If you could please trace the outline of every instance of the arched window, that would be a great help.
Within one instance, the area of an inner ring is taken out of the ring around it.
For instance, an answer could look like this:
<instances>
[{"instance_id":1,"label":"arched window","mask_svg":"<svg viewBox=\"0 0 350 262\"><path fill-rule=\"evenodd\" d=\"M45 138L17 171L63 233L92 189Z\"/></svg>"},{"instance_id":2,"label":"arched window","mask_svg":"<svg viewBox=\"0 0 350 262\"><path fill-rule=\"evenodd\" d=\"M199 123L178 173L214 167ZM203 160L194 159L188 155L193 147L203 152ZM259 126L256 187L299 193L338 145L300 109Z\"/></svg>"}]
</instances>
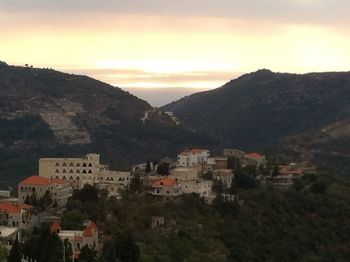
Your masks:
<instances>
[{"instance_id":1,"label":"arched window","mask_svg":"<svg viewBox=\"0 0 350 262\"><path fill-rule=\"evenodd\" d=\"M80 173L80 170L78 169L77 168L76 173Z\"/></svg>"},{"instance_id":2,"label":"arched window","mask_svg":"<svg viewBox=\"0 0 350 262\"><path fill-rule=\"evenodd\" d=\"M67 173L65 169L63 169L63 173Z\"/></svg>"},{"instance_id":3,"label":"arched window","mask_svg":"<svg viewBox=\"0 0 350 262\"><path fill-rule=\"evenodd\" d=\"M80 178L81 177L77 176L76 180L80 180Z\"/></svg>"},{"instance_id":4,"label":"arched window","mask_svg":"<svg viewBox=\"0 0 350 262\"><path fill-rule=\"evenodd\" d=\"M88 166L91 167L92 167L92 163L89 163Z\"/></svg>"},{"instance_id":5,"label":"arched window","mask_svg":"<svg viewBox=\"0 0 350 262\"><path fill-rule=\"evenodd\" d=\"M66 163L64 161L63 166L66 167Z\"/></svg>"},{"instance_id":6,"label":"arched window","mask_svg":"<svg viewBox=\"0 0 350 262\"><path fill-rule=\"evenodd\" d=\"M60 165L59 164L57 161L55 165L56 167Z\"/></svg>"},{"instance_id":7,"label":"arched window","mask_svg":"<svg viewBox=\"0 0 350 262\"><path fill-rule=\"evenodd\" d=\"M71 168L69 172L70 173L74 173L74 172Z\"/></svg>"},{"instance_id":8,"label":"arched window","mask_svg":"<svg viewBox=\"0 0 350 262\"><path fill-rule=\"evenodd\" d=\"M69 180L73 180L73 178L74 177L70 176Z\"/></svg>"},{"instance_id":9,"label":"arched window","mask_svg":"<svg viewBox=\"0 0 350 262\"><path fill-rule=\"evenodd\" d=\"M73 167L74 166L72 162L70 163L70 167Z\"/></svg>"},{"instance_id":10,"label":"arched window","mask_svg":"<svg viewBox=\"0 0 350 262\"><path fill-rule=\"evenodd\" d=\"M87 173L85 169L84 169L82 173L85 174Z\"/></svg>"},{"instance_id":11,"label":"arched window","mask_svg":"<svg viewBox=\"0 0 350 262\"><path fill-rule=\"evenodd\" d=\"M78 162L76 166L76 167L80 167L80 163Z\"/></svg>"},{"instance_id":12,"label":"arched window","mask_svg":"<svg viewBox=\"0 0 350 262\"><path fill-rule=\"evenodd\" d=\"M55 173L59 173L59 171L60 170L56 169Z\"/></svg>"},{"instance_id":13,"label":"arched window","mask_svg":"<svg viewBox=\"0 0 350 262\"><path fill-rule=\"evenodd\" d=\"M62 176L64 177L61 179L66 180L66 176Z\"/></svg>"},{"instance_id":14,"label":"arched window","mask_svg":"<svg viewBox=\"0 0 350 262\"><path fill-rule=\"evenodd\" d=\"M90 175L92 172L92 170L90 168L88 172Z\"/></svg>"},{"instance_id":15,"label":"arched window","mask_svg":"<svg viewBox=\"0 0 350 262\"><path fill-rule=\"evenodd\" d=\"M87 167L87 165L84 161L83 166L83 167Z\"/></svg>"}]
</instances>

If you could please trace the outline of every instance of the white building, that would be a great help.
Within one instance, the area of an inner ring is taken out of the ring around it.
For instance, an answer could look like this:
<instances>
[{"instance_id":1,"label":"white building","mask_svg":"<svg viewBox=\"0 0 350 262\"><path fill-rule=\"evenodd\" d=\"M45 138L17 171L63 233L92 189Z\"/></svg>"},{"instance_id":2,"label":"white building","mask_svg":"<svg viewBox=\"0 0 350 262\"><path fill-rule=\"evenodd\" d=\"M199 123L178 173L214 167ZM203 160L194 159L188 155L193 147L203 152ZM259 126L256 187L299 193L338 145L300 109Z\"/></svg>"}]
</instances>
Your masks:
<instances>
[{"instance_id":1,"label":"white building","mask_svg":"<svg viewBox=\"0 0 350 262\"><path fill-rule=\"evenodd\" d=\"M197 165L202 165L207 163L209 155L210 155L208 150L204 149L193 149L189 150L186 150L179 154L178 157L178 162L179 166L186 167Z\"/></svg>"}]
</instances>

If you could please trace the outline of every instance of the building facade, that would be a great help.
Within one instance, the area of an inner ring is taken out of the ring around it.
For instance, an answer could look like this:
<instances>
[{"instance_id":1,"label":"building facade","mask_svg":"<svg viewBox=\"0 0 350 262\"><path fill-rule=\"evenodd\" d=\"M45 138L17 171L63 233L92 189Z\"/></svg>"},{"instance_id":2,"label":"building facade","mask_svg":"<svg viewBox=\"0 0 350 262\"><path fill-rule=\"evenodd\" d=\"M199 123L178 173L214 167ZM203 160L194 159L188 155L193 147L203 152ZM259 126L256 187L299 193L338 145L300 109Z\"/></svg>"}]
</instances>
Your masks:
<instances>
[{"instance_id":1,"label":"building facade","mask_svg":"<svg viewBox=\"0 0 350 262\"><path fill-rule=\"evenodd\" d=\"M186 150L182 152L178 155L178 165L183 167L187 167L197 165L202 165L207 163L209 155L210 155L209 150L203 149L193 149L189 150Z\"/></svg>"}]
</instances>

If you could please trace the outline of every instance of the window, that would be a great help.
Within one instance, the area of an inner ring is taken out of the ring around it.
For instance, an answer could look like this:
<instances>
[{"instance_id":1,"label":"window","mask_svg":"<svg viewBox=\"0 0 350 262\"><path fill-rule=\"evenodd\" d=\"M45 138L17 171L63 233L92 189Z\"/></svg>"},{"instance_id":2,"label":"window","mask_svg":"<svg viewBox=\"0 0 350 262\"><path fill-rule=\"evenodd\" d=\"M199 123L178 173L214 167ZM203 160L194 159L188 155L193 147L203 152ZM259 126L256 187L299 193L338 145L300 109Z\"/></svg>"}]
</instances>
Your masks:
<instances>
[{"instance_id":1,"label":"window","mask_svg":"<svg viewBox=\"0 0 350 262\"><path fill-rule=\"evenodd\" d=\"M73 177L71 175L69 179L72 180L73 180Z\"/></svg>"},{"instance_id":2,"label":"window","mask_svg":"<svg viewBox=\"0 0 350 262\"><path fill-rule=\"evenodd\" d=\"M66 180L66 176L62 176L64 177L61 179Z\"/></svg>"},{"instance_id":3,"label":"window","mask_svg":"<svg viewBox=\"0 0 350 262\"><path fill-rule=\"evenodd\" d=\"M60 165L59 164L57 161L55 165L56 167Z\"/></svg>"},{"instance_id":4,"label":"window","mask_svg":"<svg viewBox=\"0 0 350 262\"><path fill-rule=\"evenodd\" d=\"M73 167L74 166L72 162L70 163L70 167Z\"/></svg>"},{"instance_id":5,"label":"window","mask_svg":"<svg viewBox=\"0 0 350 262\"><path fill-rule=\"evenodd\" d=\"M92 164L90 162L88 166L91 167L92 167Z\"/></svg>"},{"instance_id":6,"label":"window","mask_svg":"<svg viewBox=\"0 0 350 262\"><path fill-rule=\"evenodd\" d=\"M67 173L65 169L63 169L63 173Z\"/></svg>"},{"instance_id":7,"label":"window","mask_svg":"<svg viewBox=\"0 0 350 262\"><path fill-rule=\"evenodd\" d=\"M55 173L59 173L59 170L57 169L56 168Z\"/></svg>"},{"instance_id":8,"label":"window","mask_svg":"<svg viewBox=\"0 0 350 262\"><path fill-rule=\"evenodd\" d=\"M76 173L80 173L80 172L79 168L76 172Z\"/></svg>"},{"instance_id":9,"label":"window","mask_svg":"<svg viewBox=\"0 0 350 262\"><path fill-rule=\"evenodd\" d=\"M76 167L80 167L80 163L77 163Z\"/></svg>"},{"instance_id":10,"label":"window","mask_svg":"<svg viewBox=\"0 0 350 262\"><path fill-rule=\"evenodd\" d=\"M70 173L74 173L74 172L71 168L69 172Z\"/></svg>"},{"instance_id":11,"label":"window","mask_svg":"<svg viewBox=\"0 0 350 262\"><path fill-rule=\"evenodd\" d=\"M84 169L82 173L85 174L87 173L85 169Z\"/></svg>"},{"instance_id":12,"label":"window","mask_svg":"<svg viewBox=\"0 0 350 262\"><path fill-rule=\"evenodd\" d=\"M87 167L87 164L85 163L83 163L83 167Z\"/></svg>"},{"instance_id":13,"label":"window","mask_svg":"<svg viewBox=\"0 0 350 262\"><path fill-rule=\"evenodd\" d=\"M88 173L91 174L92 172L91 168L90 170L89 168Z\"/></svg>"},{"instance_id":14,"label":"window","mask_svg":"<svg viewBox=\"0 0 350 262\"><path fill-rule=\"evenodd\" d=\"M66 167L66 163L64 161L63 166Z\"/></svg>"}]
</instances>

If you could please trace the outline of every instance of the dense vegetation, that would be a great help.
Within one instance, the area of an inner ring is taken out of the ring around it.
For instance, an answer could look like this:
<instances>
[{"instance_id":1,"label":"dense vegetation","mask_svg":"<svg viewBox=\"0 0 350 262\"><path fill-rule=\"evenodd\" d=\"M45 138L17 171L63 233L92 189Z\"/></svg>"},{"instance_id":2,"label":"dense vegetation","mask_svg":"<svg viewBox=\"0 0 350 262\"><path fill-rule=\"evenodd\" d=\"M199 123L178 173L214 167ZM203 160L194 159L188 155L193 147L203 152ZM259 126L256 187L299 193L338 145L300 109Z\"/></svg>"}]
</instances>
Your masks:
<instances>
[{"instance_id":1,"label":"dense vegetation","mask_svg":"<svg viewBox=\"0 0 350 262\"><path fill-rule=\"evenodd\" d=\"M236 183L235 187L242 202L228 202L220 197L215 199L213 205L207 205L196 195L187 195L176 202L162 202L152 199L149 195L133 191L123 192L121 200L106 197L106 191L98 192L93 186L85 186L81 191L75 191L62 217L62 225L64 229L82 228L84 219L92 218L103 232L104 248L100 256L100 261L234 261L350 261L350 181L324 174L319 175L307 175L289 188L282 188L256 183L248 185ZM62 243L44 228L40 230L35 230L22 247L21 251L34 257L45 256L48 252L62 256ZM154 218L164 217L164 224L154 225ZM41 243L40 238L46 238L46 246L34 247L35 243ZM84 250L84 255L94 258L93 250ZM245 171L240 176L246 176Z\"/></svg>"},{"instance_id":2,"label":"dense vegetation","mask_svg":"<svg viewBox=\"0 0 350 262\"><path fill-rule=\"evenodd\" d=\"M254 73L247 74L229 82L220 88L211 91L195 94L184 98L163 107L164 110L173 111L185 125L195 130L205 132L221 140L223 147L236 147L246 150L264 149L276 144L280 147L278 152L286 151L294 153L294 155L289 154L289 160L295 160L300 156L304 159L312 160L321 166L325 160L327 168L350 170L349 132L350 118L348 107L350 96L350 73L314 73L302 75L279 73L274 73L268 70L260 70ZM338 159L343 159L339 165Z\"/></svg>"}]
</instances>

